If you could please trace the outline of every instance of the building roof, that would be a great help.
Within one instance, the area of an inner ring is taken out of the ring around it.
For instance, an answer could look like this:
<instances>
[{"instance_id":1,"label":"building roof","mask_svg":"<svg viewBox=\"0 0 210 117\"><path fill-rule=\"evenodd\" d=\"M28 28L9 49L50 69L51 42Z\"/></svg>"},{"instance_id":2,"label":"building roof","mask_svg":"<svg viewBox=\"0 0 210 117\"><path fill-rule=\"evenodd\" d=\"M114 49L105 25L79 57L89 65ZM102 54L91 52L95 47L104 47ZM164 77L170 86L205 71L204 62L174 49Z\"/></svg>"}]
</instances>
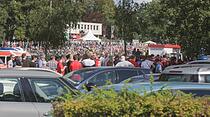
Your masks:
<instances>
[{"instance_id":1,"label":"building roof","mask_svg":"<svg viewBox=\"0 0 210 117\"><path fill-rule=\"evenodd\" d=\"M148 47L151 48L169 48L180 49L182 47L180 45L166 44L149 44Z\"/></svg>"}]
</instances>

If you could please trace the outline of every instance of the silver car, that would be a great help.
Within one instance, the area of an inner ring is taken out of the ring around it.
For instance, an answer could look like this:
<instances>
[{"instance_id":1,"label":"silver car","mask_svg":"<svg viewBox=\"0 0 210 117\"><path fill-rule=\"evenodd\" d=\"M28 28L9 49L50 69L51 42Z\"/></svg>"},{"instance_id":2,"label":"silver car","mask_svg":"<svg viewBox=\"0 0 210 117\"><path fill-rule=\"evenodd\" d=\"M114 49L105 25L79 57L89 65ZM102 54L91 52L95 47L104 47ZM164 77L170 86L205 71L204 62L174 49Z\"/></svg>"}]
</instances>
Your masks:
<instances>
[{"instance_id":1,"label":"silver car","mask_svg":"<svg viewBox=\"0 0 210 117\"><path fill-rule=\"evenodd\" d=\"M159 80L159 81L176 82L193 82L206 83L210 83L210 66L206 65L207 66L200 66L194 65L196 66L188 65L182 65L178 66L178 64L176 67L172 67L168 69L166 69L162 72L160 77Z\"/></svg>"},{"instance_id":2,"label":"silver car","mask_svg":"<svg viewBox=\"0 0 210 117\"><path fill-rule=\"evenodd\" d=\"M57 73L50 70L34 68L16 68L12 69L8 69L0 70L0 117L47 117L52 116L50 112L52 109L51 101L55 99L56 97L61 96L67 93L74 93L73 88L70 84L60 77L61 77L61 75Z\"/></svg>"}]
</instances>

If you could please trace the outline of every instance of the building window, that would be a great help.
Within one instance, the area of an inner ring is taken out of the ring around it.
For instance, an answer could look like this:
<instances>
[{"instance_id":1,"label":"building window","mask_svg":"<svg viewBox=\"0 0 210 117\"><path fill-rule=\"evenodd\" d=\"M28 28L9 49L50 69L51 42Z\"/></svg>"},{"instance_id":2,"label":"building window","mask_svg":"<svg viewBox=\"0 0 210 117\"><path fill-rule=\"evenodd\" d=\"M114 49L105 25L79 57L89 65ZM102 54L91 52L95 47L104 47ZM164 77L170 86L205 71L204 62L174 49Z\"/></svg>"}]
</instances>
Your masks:
<instances>
[{"instance_id":1,"label":"building window","mask_svg":"<svg viewBox=\"0 0 210 117\"><path fill-rule=\"evenodd\" d=\"M95 24L93 27L93 30L95 30Z\"/></svg>"},{"instance_id":2,"label":"building window","mask_svg":"<svg viewBox=\"0 0 210 117\"><path fill-rule=\"evenodd\" d=\"M79 25L78 23L77 28L80 29L80 24Z\"/></svg>"},{"instance_id":3,"label":"building window","mask_svg":"<svg viewBox=\"0 0 210 117\"><path fill-rule=\"evenodd\" d=\"M89 25L87 25L87 29L89 30Z\"/></svg>"},{"instance_id":4,"label":"building window","mask_svg":"<svg viewBox=\"0 0 210 117\"><path fill-rule=\"evenodd\" d=\"M99 26L96 26L96 30L99 30Z\"/></svg>"},{"instance_id":5,"label":"building window","mask_svg":"<svg viewBox=\"0 0 210 117\"><path fill-rule=\"evenodd\" d=\"M92 30L92 25L90 25L90 29Z\"/></svg>"},{"instance_id":6,"label":"building window","mask_svg":"<svg viewBox=\"0 0 210 117\"><path fill-rule=\"evenodd\" d=\"M83 24L81 24L81 29L83 29Z\"/></svg>"},{"instance_id":7,"label":"building window","mask_svg":"<svg viewBox=\"0 0 210 117\"><path fill-rule=\"evenodd\" d=\"M84 25L84 29L86 29L86 25Z\"/></svg>"}]
</instances>

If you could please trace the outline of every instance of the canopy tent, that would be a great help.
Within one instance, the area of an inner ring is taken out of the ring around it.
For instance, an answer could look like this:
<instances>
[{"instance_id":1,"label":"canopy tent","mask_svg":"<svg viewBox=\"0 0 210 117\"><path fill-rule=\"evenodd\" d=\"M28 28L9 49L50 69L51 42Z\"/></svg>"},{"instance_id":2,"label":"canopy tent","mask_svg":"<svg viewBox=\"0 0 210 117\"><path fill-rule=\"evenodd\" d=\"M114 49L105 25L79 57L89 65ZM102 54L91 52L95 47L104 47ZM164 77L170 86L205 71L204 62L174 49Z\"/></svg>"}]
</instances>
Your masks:
<instances>
[{"instance_id":1,"label":"canopy tent","mask_svg":"<svg viewBox=\"0 0 210 117\"><path fill-rule=\"evenodd\" d=\"M93 35L92 31L88 31L82 38L81 36L81 40L86 41L100 41L102 40L98 38Z\"/></svg>"},{"instance_id":2,"label":"canopy tent","mask_svg":"<svg viewBox=\"0 0 210 117\"><path fill-rule=\"evenodd\" d=\"M144 44L158 44L152 41L146 41L148 42L144 42Z\"/></svg>"}]
</instances>

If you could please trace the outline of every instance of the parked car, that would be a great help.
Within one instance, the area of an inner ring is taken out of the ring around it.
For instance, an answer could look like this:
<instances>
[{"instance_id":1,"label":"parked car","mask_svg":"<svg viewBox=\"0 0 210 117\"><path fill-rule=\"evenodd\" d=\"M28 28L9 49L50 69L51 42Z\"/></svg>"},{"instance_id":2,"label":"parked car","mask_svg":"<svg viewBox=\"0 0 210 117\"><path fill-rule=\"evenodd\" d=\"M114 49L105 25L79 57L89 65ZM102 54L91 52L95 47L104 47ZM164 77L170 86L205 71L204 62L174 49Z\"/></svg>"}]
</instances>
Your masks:
<instances>
[{"instance_id":1,"label":"parked car","mask_svg":"<svg viewBox=\"0 0 210 117\"><path fill-rule=\"evenodd\" d=\"M78 89L81 90L83 90L85 85L89 90L92 86L102 86L106 84L107 84L108 81L112 83L112 84L116 84L121 82L133 76L148 74L150 74L150 70L137 68L125 67L99 67L101 68L95 67L91 67L93 68L86 68L79 70L71 72L63 77L66 79Z\"/></svg>"},{"instance_id":2,"label":"parked car","mask_svg":"<svg viewBox=\"0 0 210 117\"><path fill-rule=\"evenodd\" d=\"M159 79L160 74L147 74L143 75L140 75L131 77L121 82L122 83L135 83L144 82L148 82L152 79L151 78L155 81L158 81Z\"/></svg>"},{"instance_id":3,"label":"parked car","mask_svg":"<svg viewBox=\"0 0 210 117\"><path fill-rule=\"evenodd\" d=\"M181 82L154 82L151 86L151 83L147 82L143 82L139 83L130 83L125 85L123 84L116 84L110 85L107 87L104 88L109 89L111 88L115 90L116 92L120 92L121 90L126 88L130 91L134 91L141 94L142 96L145 92L147 93L156 92L162 90L170 90L174 92L177 91L181 91L185 93L192 94L195 96L210 96L210 84L206 83L197 83ZM152 86L152 91L151 89Z\"/></svg>"},{"instance_id":4,"label":"parked car","mask_svg":"<svg viewBox=\"0 0 210 117\"><path fill-rule=\"evenodd\" d=\"M0 116L3 117L45 117L50 116L49 110L50 112L52 108L52 106L50 102L55 99L57 98L55 97L61 96L67 93L72 93L74 94L75 92L72 85L68 83L65 79L61 78L60 79L61 75L57 73L50 70L41 69L35 68L14 68L10 69L4 69L0 70Z\"/></svg>"},{"instance_id":5,"label":"parked car","mask_svg":"<svg viewBox=\"0 0 210 117\"><path fill-rule=\"evenodd\" d=\"M194 61L189 62L186 64L210 64L210 60L196 60Z\"/></svg>"},{"instance_id":6,"label":"parked car","mask_svg":"<svg viewBox=\"0 0 210 117\"><path fill-rule=\"evenodd\" d=\"M186 66L185 67L181 66L183 67L179 67L168 69L166 69L162 72L160 77L159 80L160 81L173 82L171 81L180 82L193 82L206 83L210 83L210 67L208 66L188 66L190 67Z\"/></svg>"}]
</instances>

